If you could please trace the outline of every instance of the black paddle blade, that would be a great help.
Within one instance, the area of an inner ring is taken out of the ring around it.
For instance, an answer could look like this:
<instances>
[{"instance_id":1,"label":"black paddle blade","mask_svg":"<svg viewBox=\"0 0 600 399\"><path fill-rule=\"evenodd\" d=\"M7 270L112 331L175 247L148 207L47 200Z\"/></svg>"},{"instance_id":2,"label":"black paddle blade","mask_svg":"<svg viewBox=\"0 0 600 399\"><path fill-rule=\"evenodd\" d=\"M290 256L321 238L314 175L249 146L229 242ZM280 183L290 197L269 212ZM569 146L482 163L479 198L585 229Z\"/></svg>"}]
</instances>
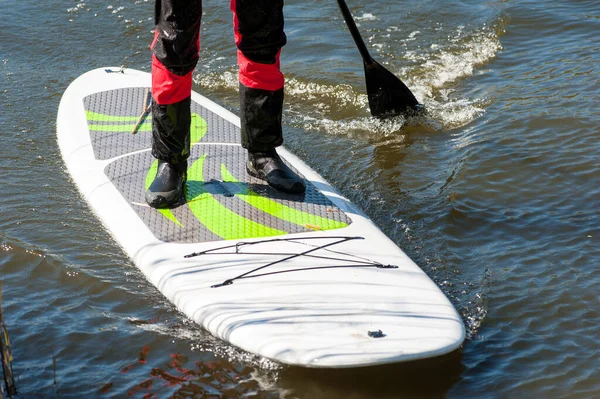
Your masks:
<instances>
[{"instance_id":1,"label":"black paddle blade","mask_svg":"<svg viewBox=\"0 0 600 399\"><path fill-rule=\"evenodd\" d=\"M371 113L374 117L381 118L385 118L402 115L409 116L419 113L424 109L413 94L403 82L373 59L370 64L364 63L365 75L368 98Z\"/></svg>"}]
</instances>

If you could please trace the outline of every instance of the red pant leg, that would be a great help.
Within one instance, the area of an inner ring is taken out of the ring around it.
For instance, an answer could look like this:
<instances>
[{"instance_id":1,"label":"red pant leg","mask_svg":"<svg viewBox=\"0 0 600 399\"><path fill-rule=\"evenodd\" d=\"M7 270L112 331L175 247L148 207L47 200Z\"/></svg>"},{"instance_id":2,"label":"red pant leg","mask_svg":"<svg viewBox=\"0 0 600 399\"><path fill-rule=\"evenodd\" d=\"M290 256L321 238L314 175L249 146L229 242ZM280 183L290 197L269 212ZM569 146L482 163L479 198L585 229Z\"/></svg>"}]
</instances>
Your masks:
<instances>
[{"instance_id":1,"label":"red pant leg","mask_svg":"<svg viewBox=\"0 0 600 399\"><path fill-rule=\"evenodd\" d=\"M175 164L180 164L188 159L190 151L190 140L189 136L191 119L190 110L190 100L192 84L192 74L199 58L200 35L199 31L201 22L202 6L201 0L155 0L155 17L156 31L152 46L152 98L153 139L152 152L156 158Z\"/></svg>"}]
</instances>

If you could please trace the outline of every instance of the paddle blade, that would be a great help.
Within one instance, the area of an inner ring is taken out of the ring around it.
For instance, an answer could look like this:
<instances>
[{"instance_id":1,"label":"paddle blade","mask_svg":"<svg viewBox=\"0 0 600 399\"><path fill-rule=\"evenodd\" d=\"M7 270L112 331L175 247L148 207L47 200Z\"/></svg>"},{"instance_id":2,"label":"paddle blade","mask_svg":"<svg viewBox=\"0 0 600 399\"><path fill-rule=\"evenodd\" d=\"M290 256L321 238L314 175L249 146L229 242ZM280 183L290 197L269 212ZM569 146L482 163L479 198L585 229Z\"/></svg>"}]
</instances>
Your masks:
<instances>
[{"instance_id":1,"label":"paddle blade","mask_svg":"<svg viewBox=\"0 0 600 399\"><path fill-rule=\"evenodd\" d=\"M373 116L379 118L384 118L402 115L412 115L421 111L422 107L413 94L403 82L373 59L370 64L364 63L365 75L369 105Z\"/></svg>"}]
</instances>

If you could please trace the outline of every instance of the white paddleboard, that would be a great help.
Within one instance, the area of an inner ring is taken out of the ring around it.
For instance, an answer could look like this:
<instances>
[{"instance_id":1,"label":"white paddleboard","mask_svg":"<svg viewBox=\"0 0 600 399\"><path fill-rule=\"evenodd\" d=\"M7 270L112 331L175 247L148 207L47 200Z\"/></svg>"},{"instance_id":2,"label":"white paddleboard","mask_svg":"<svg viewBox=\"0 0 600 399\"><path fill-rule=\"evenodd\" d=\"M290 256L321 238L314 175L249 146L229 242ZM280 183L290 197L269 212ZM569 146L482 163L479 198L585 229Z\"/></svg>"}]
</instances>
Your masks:
<instances>
[{"instance_id":1,"label":"white paddleboard","mask_svg":"<svg viewBox=\"0 0 600 399\"><path fill-rule=\"evenodd\" d=\"M130 69L100 68L78 77L65 92L58 110L57 127L58 143L66 166L79 190L109 232L150 281L187 316L218 337L242 349L290 365L337 368L385 364L440 356L459 348L466 334L460 317L448 299L429 277L361 212L304 163L282 147L277 150L285 161L305 179L308 188L305 195L281 194L245 172L245 151L240 144L239 118L196 92L192 94L191 152L184 203L171 210L154 210L145 204L144 191L154 176L157 164L151 154L151 116L143 114L150 99L151 74Z\"/></svg>"}]
</instances>

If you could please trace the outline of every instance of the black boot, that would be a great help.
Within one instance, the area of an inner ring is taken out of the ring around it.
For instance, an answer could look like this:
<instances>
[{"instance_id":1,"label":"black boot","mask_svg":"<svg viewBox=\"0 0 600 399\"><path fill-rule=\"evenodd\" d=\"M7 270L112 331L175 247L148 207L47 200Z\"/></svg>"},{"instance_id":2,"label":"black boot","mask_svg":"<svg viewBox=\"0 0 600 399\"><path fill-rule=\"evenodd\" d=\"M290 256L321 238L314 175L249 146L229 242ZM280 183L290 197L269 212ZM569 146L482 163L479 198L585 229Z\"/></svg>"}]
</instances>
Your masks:
<instances>
[{"instance_id":1,"label":"black boot","mask_svg":"<svg viewBox=\"0 0 600 399\"><path fill-rule=\"evenodd\" d=\"M264 152L256 152L248 154L247 171L250 175L266 181L272 187L280 191L288 193L303 193L306 187L303 179L288 167L281 159L274 149Z\"/></svg>"},{"instance_id":2,"label":"black boot","mask_svg":"<svg viewBox=\"0 0 600 399\"><path fill-rule=\"evenodd\" d=\"M166 105L159 105L153 98L152 103L152 124L153 130L152 155L159 160L157 173L145 196L147 203L153 208L164 208L172 206L181 199L187 174L187 161L190 151L190 125L191 117L190 108L191 98L189 97L177 103Z\"/></svg>"},{"instance_id":3,"label":"black boot","mask_svg":"<svg viewBox=\"0 0 600 399\"><path fill-rule=\"evenodd\" d=\"M187 162L185 161L178 164L172 164L165 161L159 160L157 172L154 180L146 192L145 197L147 203L154 208L166 208L171 206L180 201L183 195L184 187L187 177Z\"/></svg>"},{"instance_id":4,"label":"black boot","mask_svg":"<svg viewBox=\"0 0 600 399\"><path fill-rule=\"evenodd\" d=\"M282 110L284 97L284 93L283 89L272 91L249 88L240 83L239 87L240 91L240 111L241 133L241 141L242 147L248 149L249 152L263 152L279 146L283 144L282 125Z\"/></svg>"}]
</instances>

